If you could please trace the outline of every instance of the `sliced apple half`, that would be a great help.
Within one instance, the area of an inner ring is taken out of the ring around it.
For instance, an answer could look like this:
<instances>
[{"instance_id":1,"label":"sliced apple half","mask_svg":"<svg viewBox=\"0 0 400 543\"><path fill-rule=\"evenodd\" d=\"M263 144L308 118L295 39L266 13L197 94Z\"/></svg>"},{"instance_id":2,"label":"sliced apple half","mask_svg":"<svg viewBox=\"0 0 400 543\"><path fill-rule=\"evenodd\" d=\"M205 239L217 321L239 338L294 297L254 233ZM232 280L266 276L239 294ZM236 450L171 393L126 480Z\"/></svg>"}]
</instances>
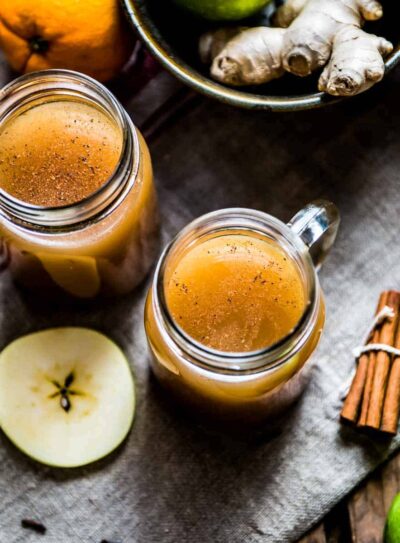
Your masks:
<instances>
[{"instance_id":1,"label":"sliced apple half","mask_svg":"<svg viewBox=\"0 0 400 543\"><path fill-rule=\"evenodd\" d=\"M93 330L71 327L50 329L25 336L14 341L5 348L0 355L0 423L4 432L15 445L33 459L46 464L59 467L78 467L97 460L113 451L125 438L134 419L135 399L133 378L127 360L121 350L110 339Z\"/></svg>"},{"instance_id":2,"label":"sliced apple half","mask_svg":"<svg viewBox=\"0 0 400 543\"><path fill-rule=\"evenodd\" d=\"M101 282L95 258L84 256L73 256L57 255L39 252L35 254L39 259L47 272L56 284L70 294L80 298L91 298L97 295L100 289Z\"/></svg>"}]
</instances>

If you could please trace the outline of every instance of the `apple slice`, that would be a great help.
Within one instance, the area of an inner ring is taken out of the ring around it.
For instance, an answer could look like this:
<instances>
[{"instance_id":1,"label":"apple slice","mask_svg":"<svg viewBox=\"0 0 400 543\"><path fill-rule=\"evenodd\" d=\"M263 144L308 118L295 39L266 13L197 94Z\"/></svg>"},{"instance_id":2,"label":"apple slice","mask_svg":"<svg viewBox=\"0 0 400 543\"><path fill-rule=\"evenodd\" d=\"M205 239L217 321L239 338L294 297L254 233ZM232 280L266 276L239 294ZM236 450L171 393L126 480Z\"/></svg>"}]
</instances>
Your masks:
<instances>
[{"instance_id":1,"label":"apple slice","mask_svg":"<svg viewBox=\"0 0 400 543\"><path fill-rule=\"evenodd\" d=\"M135 406L134 383L128 363L123 353L110 339L93 330L71 327L50 329L28 335L16 340L6 347L0 355L0 421L3 431L16 446L32 458L45 464L60 467L74 467L87 464L103 457L115 449L125 438L132 424Z\"/></svg>"},{"instance_id":2,"label":"apple slice","mask_svg":"<svg viewBox=\"0 0 400 543\"><path fill-rule=\"evenodd\" d=\"M35 254L39 259L47 272L56 284L70 294L80 298L91 298L97 295L101 285L100 278L95 258L86 256L74 256L58 255L39 252Z\"/></svg>"}]
</instances>

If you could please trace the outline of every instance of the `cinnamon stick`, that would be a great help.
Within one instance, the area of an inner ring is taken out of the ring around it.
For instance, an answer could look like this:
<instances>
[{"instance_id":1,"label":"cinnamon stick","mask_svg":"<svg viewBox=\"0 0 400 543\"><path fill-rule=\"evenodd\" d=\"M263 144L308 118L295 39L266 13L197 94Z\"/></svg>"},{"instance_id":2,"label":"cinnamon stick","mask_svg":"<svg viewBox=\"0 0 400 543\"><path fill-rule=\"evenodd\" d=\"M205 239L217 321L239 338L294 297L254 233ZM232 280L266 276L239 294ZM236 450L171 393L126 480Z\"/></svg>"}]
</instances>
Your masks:
<instances>
[{"instance_id":1,"label":"cinnamon stick","mask_svg":"<svg viewBox=\"0 0 400 543\"><path fill-rule=\"evenodd\" d=\"M375 353L372 352L363 354L359 357L356 373L341 412L341 417L345 422L356 423L360 412L360 421L363 420L365 425L368 408L375 363ZM376 311L377 315L387 303L389 293L385 291L380 296ZM379 337L379 327L373 333L370 339L374 343L378 341Z\"/></svg>"},{"instance_id":2,"label":"cinnamon stick","mask_svg":"<svg viewBox=\"0 0 400 543\"><path fill-rule=\"evenodd\" d=\"M366 426L373 429L380 429L384 402L388 377L390 371L391 357L387 352L379 351L376 356L376 360L367 415ZM400 293L392 291L390 291L388 296L387 305L393 309L395 316L386 320L382 325L379 336L379 342L388 345L393 345L398 324L399 316Z\"/></svg>"},{"instance_id":3,"label":"cinnamon stick","mask_svg":"<svg viewBox=\"0 0 400 543\"><path fill-rule=\"evenodd\" d=\"M377 360L377 352L372 351L368 354L369 360L369 364L368 371L364 393L360 416L358 422L358 426L365 426L367 421L368 410L369 406L375 371ZM380 301L378 307L378 312L382 310L385 305L388 305L390 291L386 291L381 294ZM375 330L371 339L372 343L376 343L380 342L381 325Z\"/></svg>"},{"instance_id":4,"label":"cinnamon stick","mask_svg":"<svg viewBox=\"0 0 400 543\"><path fill-rule=\"evenodd\" d=\"M381 430L384 432L395 435L397 430L400 412L400 355L394 358L392 363L389 376L384 404L381 426ZM400 350L400 322L398 325L394 346Z\"/></svg>"},{"instance_id":5,"label":"cinnamon stick","mask_svg":"<svg viewBox=\"0 0 400 543\"><path fill-rule=\"evenodd\" d=\"M340 415L342 419L353 424L357 421L365 387L369 365L369 354L364 354L359 358L355 376L353 380L347 397L345 401Z\"/></svg>"},{"instance_id":6,"label":"cinnamon stick","mask_svg":"<svg viewBox=\"0 0 400 543\"><path fill-rule=\"evenodd\" d=\"M363 398L360 415L358 422L358 426L365 426L367 419L369 405L371 394L372 387L376 364L376 353L372 351L365 355L368 357L368 366L366 382L364 391ZM379 342L379 334L380 332L378 328L373 335L371 340L375 343Z\"/></svg>"}]
</instances>

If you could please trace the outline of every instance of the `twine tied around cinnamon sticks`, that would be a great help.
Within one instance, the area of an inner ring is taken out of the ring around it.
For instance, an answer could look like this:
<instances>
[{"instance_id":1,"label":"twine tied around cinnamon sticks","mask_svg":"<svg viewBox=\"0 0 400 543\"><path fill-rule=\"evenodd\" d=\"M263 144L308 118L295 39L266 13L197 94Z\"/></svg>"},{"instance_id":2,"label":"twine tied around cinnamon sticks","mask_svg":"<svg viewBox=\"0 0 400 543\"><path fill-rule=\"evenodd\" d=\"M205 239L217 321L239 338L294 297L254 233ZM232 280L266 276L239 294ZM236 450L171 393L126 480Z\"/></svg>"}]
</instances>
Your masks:
<instances>
[{"instance_id":1,"label":"twine tied around cinnamon sticks","mask_svg":"<svg viewBox=\"0 0 400 543\"><path fill-rule=\"evenodd\" d=\"M361 428L370 429L392 435L396 435L400 411L400 292L394 291L384 291L380 297L373 325L369 331L365 347L356 349L354 354L358 361L355 375L341 412L341 420Z\"/></svg>"}]
</instances>

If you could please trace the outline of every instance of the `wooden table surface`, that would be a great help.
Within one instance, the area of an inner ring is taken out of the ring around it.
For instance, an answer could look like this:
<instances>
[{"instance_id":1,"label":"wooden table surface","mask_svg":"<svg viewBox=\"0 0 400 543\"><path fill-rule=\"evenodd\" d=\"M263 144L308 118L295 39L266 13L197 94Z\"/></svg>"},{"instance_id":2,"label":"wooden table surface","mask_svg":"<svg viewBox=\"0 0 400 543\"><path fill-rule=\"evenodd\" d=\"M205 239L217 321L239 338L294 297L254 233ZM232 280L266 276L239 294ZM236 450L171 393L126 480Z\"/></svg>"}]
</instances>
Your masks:
<instances>
[{"instance_id":1,"label":"wooden table surface","mask_svg":"<svg viewBox=\"0 0 400 543\"><path fill-rule=\"evenodd\" d=\"M382 543L386 515L395 496L400 490L400 455L396 455L374 473L347 498L340 503L328 514L323 523L314 528L311 532L301 539L300 543L347 543L351 541L355 543Z\"/></svg>"},{"instance_id":2,"label":"wooden table surface","mask_svg":"<svg viewBox=\"0 0 400 543\"><path fill-rule=\"evenodd\" d=\"M321 524L317 526L307 535L302 538L300 543L343 543L352 541L356 543L381 543L383 539L383 530L387 512L394 497L400 490L400 455L392 458L349 496L335 507L327 516ZM150 140L171 121L173 117L186 114L196 102L203 99L178 85L165 104L161 104L159 108L142 123L142 129L147 139ZM8 71L3 59L3 64L0 69L4 73Z\"/></svg>"}]
</instances>

